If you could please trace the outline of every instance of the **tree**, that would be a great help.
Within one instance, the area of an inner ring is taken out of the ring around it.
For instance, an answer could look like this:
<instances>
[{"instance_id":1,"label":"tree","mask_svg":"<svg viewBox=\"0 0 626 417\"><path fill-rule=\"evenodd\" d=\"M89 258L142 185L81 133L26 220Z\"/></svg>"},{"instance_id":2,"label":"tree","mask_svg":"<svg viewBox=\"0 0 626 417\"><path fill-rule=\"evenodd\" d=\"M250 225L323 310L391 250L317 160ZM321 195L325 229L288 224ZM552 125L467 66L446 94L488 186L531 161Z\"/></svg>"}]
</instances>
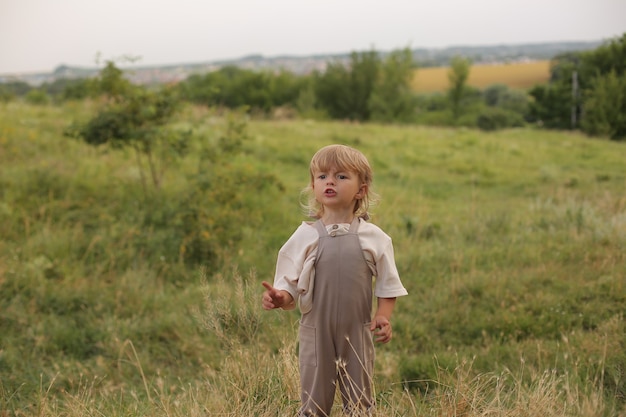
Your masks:
<instances>
[{"instance_id":1,"label":"tree","mask_svg":"<svg viewBox=\"0 0 626 417\"><path fill-rule=\"evenodd\" d=\"M605 136L615 140L626 140L626 77L617 75L615 70L606 75L596 77L592 87L587 93L584 103L584 116L581 127L583 131L591 135L596 135Z\"/></svg>"},{"instance_id":2,"label":"tree","mask_svg":"<svg viewBox=\"0 0 626 417\"><path fill-rule=\"evenodd\" d=\"M571 119L572 97L571 87L567 84L558 82L545 85L538 85L534 87L529 91L529 95L533 98L529 105L529 118L546 128L557 129L567 129L571 128Z\"/></svg>"},{"instance_id":3,"label":"tree","mask_svg":"<svg viewBox=\"0 0 626 417\"><path fill-rule=\"evenodd\" d=\"M44 90L40 89L32 89L25 95L25 99L29 104L40 105L44 105L49 103L50 99L48 95Z\"/></svg>"},{"instance_id":4,"label":"tree","mask_svg":"<svg viewBox=\"0 0 626 417\"><path fill-rule=\"evenodd\" d=\"M452 111L453 119L457 121L461 113L462 100L463 100L466 90L466 84L469 76L471 64L470 60L457 56L451 60L448 75L449 84L448 95L450 102Z\"/></svg>"},{"instance_id":5,"label":"tree","mask_svg":"<svg viewBox=\"0 0 626 417\"><path fill-rule=\"evenodd\" d=\"M34 88L25 82L21 81L11 81L6 83L0 83L0 101L7 102L13 99L18 96L24 96Z\"/></svg>"},{"instance_id":6,"label":"tree","mask_svg":"<svg viewBox=\"0 0 626 417\"><path fill-rule=\"evenodd\" d=\"M512 89L505 85L501 84L495 84L486 88L483 92L484 101L487 106L494 107L498 107L510 111L518 113L523 116L525 116L528 110L528 96L526 92Z\"/></svg>"},{"instance_id":7,"label":"tree","mask_svg":"<svg viewBox=\"0 0 626 417\"><path fill-rule=\"evenodd\" d=\"M371 51L359 53L351 52L350 64L347 66L340 62L332 63L328 66L324 74L316 74L315 87L317 100L332 118L366 121L370 119L370 111L369 102L376 84L380 68L380 59L376 51Z\"/></svg>"},{"instance_id":8,"label":"tree","mask_svg":"<svg viewBox=\"0 0 626 417\"><path fill-rule=\"evenodd\" d=\"M414 74L414 64L412 54L409 48L401 50L393 51L382 63L378 79L368 103L372 120L387 122L396 121L408 121L412 117L414 110L414 106L413 95L411 91L411 84Z\"/></svg>"},{"instance_id":9,"label":"tree","mask_svg":"<svg viewBox=\"0 0 626 417\"><path fill-rule=\"evenodd\" d=\"M314 85L313 78L309 77L305 81L303 85L302 85L295 103L296 108L301 116L308 117L323 116L316 111L317 100Z\"/></svg>"},{"instance_id":10,"label":"tree","mask_svg":"<svg viewBox=\"0 0 626 417\"><path fill-rule=\"evenodd\" d=\"M618 76L624 76L626 73L626 32L620 37L615 38L605 43L594 50L585 52L581 54L580 63L580 68L581 88L586 89L587 85L593 83L592 79L597 76L607 75L613 71Z\"/></svg>"},{"instance_id":11,"label":"tree","mask_svg":"<svg viewBox=\"0 0 626 417\"><path fill-rule=\"evenodd\" d=\"M131 96L135 87L125 77L124 79L123 71L117 67L113 61L107 61L105 67L102 69L96 82L96 93L102 95L106 96L114 101L123 101L128 93Z\"/></svg>"},{"instance_id":12,"label":"tree","mask_svg":"<svg viewBox=\"0 0 626 417\"><path fill-rule=\"evenodd\" d=\"M339 63L330 63L323 74L317 73L314 75L315 79L314 86L316 101L321 108L326 111L331 118L340 119L348 118L350 113L350 101L348 98L351 93L349 83L348 69L343 65Z\"/></svg>"},{"instance_id":13,"label":"tree","mask_svg":"<svg viewBox=\"0 0 626 417\"><path fill-rule=\"evenodd\" d=\"M117 68L113 62L108 62L98 78L97 88L106 99L104 105L92 119L85 123L71 126L65 133L70 136L81 138L87 143L95 146L109 144L114 147L131 147L135 152L144 190L147 191L146 177L142 168L141 155L147 158L153 186L159 188L167 159L171 154L184 152L189 135L185 133L176 135L163 129L178 108L178 101L170 88L159 91L149 91L144 88L133 85L123 78L123 72Z\"/></svg>"},{"instance_id":14,"label":"tree","mask_svg":"<svg viewBox=\"0 0 626 417\"><path fill-rule=\"evenodd\" d=\"M589 86L583 90L583 99L581 129L585 132L592 135L602 135L614 140L626 140L626 33L619 37L614 39L589 52L582 54L581 77L589 81Z\"/></svg>"},{"instance_id":15,"label":"tree","mask_svg":"<svg viewBox=\"0 0 626 417\"><path fill-rule=\"evenodd\" d=\"M39 88L57 101L62 100L78 100L99 94L101 93L95 89L99 86L99 80L90 78L60 78L49 83L45 83Z\"/></svg>"},{"instance_id":16,"label":"tree","mask_svg":"<svg viewBox=\"0 0 626 417\"><path fill-rule=\"evenodd\" d=\"M294 75L285 71L274 74L268 71L255 71L243 69L233 66L226 66L217 71L212 72L205 75L193 75L178 86L182 97L193 102L209 106L222 106L233 109L245 107L252 109L268 112L276 106L295 105L300 90L304 85L303 81Z\"/></svg>"},{"instance_id":17,"label":"tree","mask_svg":"<svg viewBox=\"0 0 626 417\"><path fill-rule=\"evenodd\" d=\"M380 58L376 51L372 50L358 54L354 51L351 55L350 85L352 94L349 94L351 105L350 119L366 121L370 119L370 115L369 102L377 81L380 69Z\"/></svg>"},{"instance_id":18,"label":"tree","mask_svg":"<svg viewBox=\"0 0 626 417\"><path fill-rule=\"evenodd\" d=\"M622 99L622 80L626 75L626 33L591 51L564 54L557 56L552 60L550 81L548 85L535 87L529 92L534 100L530 106L530 115L546 127L564 129L580 127L585 132L591 134L604 134L616 139L624 129L621 125L623 119L613 112L620 107Z\"/></svg>"}]
</instances>

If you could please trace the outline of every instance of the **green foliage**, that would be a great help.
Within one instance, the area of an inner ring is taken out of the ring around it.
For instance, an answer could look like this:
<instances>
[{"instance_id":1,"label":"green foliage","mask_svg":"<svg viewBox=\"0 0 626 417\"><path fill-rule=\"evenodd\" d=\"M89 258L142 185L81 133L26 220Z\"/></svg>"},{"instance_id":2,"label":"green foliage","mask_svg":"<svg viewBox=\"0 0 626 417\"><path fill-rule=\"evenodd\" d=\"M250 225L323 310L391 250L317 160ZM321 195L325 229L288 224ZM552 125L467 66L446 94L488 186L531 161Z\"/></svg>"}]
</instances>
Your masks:
<instances>
[{"instance_id":1,"label":"green foliage","mask_svg":"<svg viewBox=\"0 0 626 417\"><path fill-rule=\"evenodd\" d=\"M529 92L534 99L530 109L531 117L546 127L562 129L580 127L587 133L594 135L605 135L618 140L623 139L624 121L622 117L617 117L612 113L621 111L623 99L623 80L626 75L626 34L607 42L594 50L581 53L560 55L553 59L551 71L551 80L549 86L537 86ZM602 113L609 110L609 114L606 118Z\"/></svg>"},{"instance_id":2,"label":"green foliage","mask_svg":"<svg viewBox=\"0 0 626 417\"><path fill-rule=\"evenodd\" d=\"M594 50L581 53L581 76L583 84L583 89L587 86L585 82L591 84L592 80L595 76L607 75L613 72L619 76L626 74L626 32L620 36L612 39L606 42Z\"/></svg>"},{"instance_id":3,"label":"green foliage","mask_svg":"<svg viewBox=\"0 0 626 417\"><path fill-rule=\"evenodd\" d=\"M377 82L381 68L380 57L375 50L364 52L353 52L350 57L350 62L347 67L342 62L330 63L323 74L317 74L315 84L317 102L332 118L365 121L370 119L371 112L369 104Z\"/></svg>"},{"instance_id":4,"label":"green foliage","mask_svg":"<svg viewBox=\"0 0 626 417\"><path fill-rule=\"evenodd\" d=\"M613 71L606 75L596 77L592 87L588 92L584 104L585 112L581 127L583 131L591 135L604 136L614 140L626 140L626 72L619 76Z\"/></svg>"},{"instance_id":5,"label":"green foliage","mask_svg":"<svg viewBox=\"0 0 626 417\"><path fill-rule=\"evenodd\" d=\"M107 61L96 80L95 89L97 95L103 95L114 101L123 101L127 94L133 94L136 89L125 77L124 79L123 71L115 65L115 62L111 61Z\"/></svg>"},{"instance_id":6,"label":"green foliage","mask_svg":"<svg viewBox=\"0 0 626 417\"><path fill-rule=\"evenodd\" d=\"M485 106L481 107L476 117L476 126L483 130L489 131L512 127L519 127L523 126L525 122L524 118L528 112L528 96L525 92L509 89L506 85L496 84L485 89L482 93Z\"/></svg>"},{"instance_id":7,"label":"green foliage","mask_svg":"<svg viewBox=\"0 0 626 417\"><path fill-rule=\"evenodd\" d=\"M434 93L432 94L427 94L419 95L416 99L416 110L420 112L441 111L446 109L450 106L446 96L441 93Z\"/></svg>"},{"instance_id":8,"label":"green foliage","mask_svg":"<svg viewBox=\"0 0 626 417\"><path fill-rule=\"evenodd\" d=\"M375 50L360 53L356 52L351 53L349 65L339 62L331 63L324 73L315 73L314 78L315 104L332 118L362 121L373 120L383 122L399 121L403 122L412 121L414 114L414 101L410 86L414 71L413 58L409 48L392 51L383 61Z\"/></svg>"},{"instance_id":9,"label":"green foliage","mask_svg":"<svg viewBox=\"0 0 626 417\"><path fill-rule=\"evenodd\" d=\"M543 127L555 129L567 129L571 128L571 116L572 96L570 86L560 83L559 84L543 85L533 87L529 93L533 100L530 104L529 111L531 120L536 121Z\"/></svg>"},{"instance_id":10,"label":"green foliage","mask_svg":"<svg viewBox=\"0 0 626 417\"><path fill-rule=\"evenodd\" d=\"M514 90L502 84L494 84L481 91L477 89L465 86L457 104L457 111L462 107L463 111L455 116L454 109L450 94L444 95L439 93L427 95L421 95L415 99L416 116L415 122L422 125L477 127L483 130L496 130L506 128L523 126L527 120L531 119L529 95L525 91ZM537 91L544 92L543 87L537 87ZM532 110L539 111L536 106Z\"/></svg>"},{"instance_id":11,"label":"green foliage","mask_svg":"<svg viewBox=\"0 0 626 417\"><path fill-rule=\"evenodd\" d=\"M488 87L482 92L485 104L490 107L496 107L516 113L522 117L526 116L528 112L529 100L528 94L523 91L511 89L505 85L500 84L496 84Z\"/></svg>"},{"instance_id":12,"label":"green foliage","mask_svg":"<svg viewBox=\"0 0 626 417\"><path fill-rule=\"evenodd\" d=\"M401 121L406 122L412 119L414 112L414 106L413 95L411 91L411 82L414 75L414 66L412 54L409 48L394 51L386 57L384 61L381 65L380 74L368 102L372 120L386 122Z\"/></svg>"},{"instance_id":13,"label":"green foliage","mask_svg":"<svg viewBox=\"0 0 626 417\"><path fill-rule=\"evenodd\" d=\"M512 127L522 127L524 124L524 119L519 113L499 107L486 107L481 110L476 119L476 126L482 130L489 131Z\"/></svg>"},{"instance_id":14,"label":"green foliage","mask_svg":"<svg viewBox=\"0 0 626 417\"><path fill-rule=\"evenodd\" d=\"M100 74L97 90L108 99L96 115L84 124L74 124L67 129L66 135L82 139L87 143L95 146L110 144L114 147L132 147L135 151L145 193L146 191L146 182L140 157L141 153L147 158L153 185L157 190L160 186L165 165L173 154L185 151L189 133L182 132L175 137L173 133L163 128L173 116L179 105L178 100L171 89L166 88L157 92L134 86L122 77L123 73L110 61Z\"/></svg>"},{"instance_id":15,"label":"green foliage","mask_svg":"<svg viewBox=\"0 0 626 417\"><path fill-rule=\"evenodd\" d=\"M451 111L447 110L434 110L423 112L418 113L416 118L416 122L420 125L431 126L454 126L455 122L453 119Z\"/></svg>"},{"instance_id":16,"label":"green foliage","mask_svg":"<svg viewBox=\"0 0 626 417\"><path fill-rule=\"evenodd\" d=\"M247 122L239 117L231 115L228 120L225 134L221 135L214 146L206 145L199 152L198 170L188 178L190 187L188 193L179 197L182 209L179 213L174 213L174 218L180 218L183 235L180 245L181 257L191 264L211 264L224 259L243 237L241 223L242 219L254 220L256 215L250 206L254 204L249 201L249 191L271 194L279 183L274 175L254 171L246 168L236 168L230 161L243 151L244 143L249 139L247 133Z\"/></svg>"},{"instance_id":17,"label":"green foliage","mask_svg":"<svg viewBox=\"0 0 626 417\"><path fill-rule=\"evenodd\" d=\"M176 109L176 103L175 98L169 90L157 93L137 88L132 95L127 95L122 102L115 102L105 107L83 126L74 127L74 134L83 139L87 143L95 146L110 143L113 147L136 146L140 147L148 152L152 149L152 142L158 129L167 123Z\"/></svg>"},{"instance_id":18,"label":"green foliage","mask_svg":"<svg viewBox=\"0 0 626 417\"><path fill-rule=\"evenodd\" d=\"M84 99L90 97L94 95L94 87L95 83L94 80L87 78L79 79L70 80L62 86L62 90L60 94L62 100L79 100Z\"/></svg>"},{"instance_id":19,"label":"green foliage","mask_svg":"<svg viewBox=\"0 0 626 417\"><path fill-rule=\"evenodd\" d=\"M465 95L467 79L469 76L471 65L470 60L457 56L451 60L448 75L449 83L448 96L450 100L453 118L458 119L461 114L462 108L462 101Z\"/></svg>"},{"instance_id":20,"label":"green foliage","mask_svg":"<svg viewBox=\"0 0 626 417\"><path fill-rule=\"evenodd\" d=\"M550 69L550 81L548 85L537 85L528 92L532 98L529 109L529 118L541 126L552 129L575 129L576 120L580 118L581 110L580 91L584 90L589 83L589 77L580 77L580 71L581 53L568 53L556 56L551 62Z\"/></svg>"},{"instance_id":21,"label":"green foliage","mask_svg":"<svg viewBox=\"0 0 626 417\"><path fill-rule=\"evenodd\" d=\"M583 93L582 130L589 134L606 136L615 140L623 140L626 136L626 119L623 114L626 104L626 32L620 37L614 38L594 50L583 53L581 57L580 77L585 81L582 85Z\"/></svg>"},{"instance_id":22,"label":"green foliage","mask_svg":"<svg viewBox=\"0 0 626 417\"><path fill-rule=\"evenodd\" d=\"M10 81L12 82L0 83L0 102L6 102L10 101L16 97L25 96L29 91L33 89L30 85L22 81Z\"/></svg>"},{"instance_id":23,"label":"green foliage","mask_svg":"<svg viewBox=\"0 0 626 417\"><path fill-rule=\"evenodd\" d=\"M614 140L626 140L626 73L620 76L614 72L610 72L609 74L596 77L594 80L593 86L588 92L584 104L585 108L585 112L581 127L584 132L591 135L608 137Z\"/></svg>"},{"instance_id":24,"label":"green foliage","mask_svg":"<svg viewBox=\"0 0 626 417\"><path fill-rule=\"evenodd\" d=\"M192 102L209 106L222 106L233 109L240 108L246 106L251 109L268 112L275 107L295 104L303 85L302 79L286 71L282 71L276 74L269 72L261 72L243 69L232 66L226 66L217 71L211 72L204 75L193 75L178 86L182 98Z\"/></svg>"},{"instance_id":25,"label":"green foliage","mask_svg":"<svg viewBox=\"0 0 626 417\"><path fill-rule=\"evenodd\" d=\"M325 112L317 107L317 100L313 78L309 77L306 81L299 93L295 106L300 116L304 118L323 119L325 118Z\"/></svg>"},{"instance_id":26,"label":"green foliage","mask_svg":"<svg viewBox=\"0 0 626 417\"><path fill-rule=\"evenodd\" d=\"M272 107L289 106L295 106L298 98L301 92L308 84L308 80L304 77L297 76L285 70L284 69L270 77L270 86L269 90L272 98L271 103Z\"/></svg>"},{"instance_id":27,"label":"green foliage","mask_svg":"<svg viewBox=\"0 0 626 417\"><path fill-rule=\"evenodd\" d=\"M27 103L35 105L45 105L50 103L50 99L46 92L42 90L38 89L32 89L25 94L25 99Z\"/></svg>"},{"instance_id":28,"label":"green foliage","mask_svg":"<svg viewBox=\"0 0 626 417\"><path fill-rule=\"evenodd\" d=\"M40 87L43 90L56 101L73 100L81 100L93 96L96 91L94 91L97 84L97 80L86 78L71 79L61 78L49 83L45 83Z\"/></svg>"}]
</instances>

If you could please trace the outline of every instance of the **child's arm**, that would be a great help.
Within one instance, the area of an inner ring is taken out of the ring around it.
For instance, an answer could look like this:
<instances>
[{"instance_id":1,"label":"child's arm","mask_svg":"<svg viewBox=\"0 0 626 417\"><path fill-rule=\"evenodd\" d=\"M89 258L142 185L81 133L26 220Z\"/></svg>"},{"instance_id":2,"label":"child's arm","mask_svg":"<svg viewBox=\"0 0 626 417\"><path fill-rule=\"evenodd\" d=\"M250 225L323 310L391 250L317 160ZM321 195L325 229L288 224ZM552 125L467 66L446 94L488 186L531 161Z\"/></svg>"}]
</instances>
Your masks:
<instances>
[{"instance_id":1,"label":"child's arm","mask_svg":"<svg viewBox=\"0 0 626 417\"><path fill-rule=\"evenodd\" d=\"M385 343L389 342L392 337L392 329L390 321L394 309L396 298L382 298L378 297L378 306L377 311L372 322L370 330L374 332L376 342Z\"/></svg>"},{"instance_id":2,"label":"child's arm","mask_svg":"<svg viewBox=\"0 0 626 417\"><path fill-rule=\"evenodd\" d=\"M262 304L264 309L269 310L279 308L286 310L291 310L295 308L295 302L292 296L288 291L275 289L272 285L265 281L263 281L262 284L267 290L263 293Z\"/></svg>"}]
</instances>

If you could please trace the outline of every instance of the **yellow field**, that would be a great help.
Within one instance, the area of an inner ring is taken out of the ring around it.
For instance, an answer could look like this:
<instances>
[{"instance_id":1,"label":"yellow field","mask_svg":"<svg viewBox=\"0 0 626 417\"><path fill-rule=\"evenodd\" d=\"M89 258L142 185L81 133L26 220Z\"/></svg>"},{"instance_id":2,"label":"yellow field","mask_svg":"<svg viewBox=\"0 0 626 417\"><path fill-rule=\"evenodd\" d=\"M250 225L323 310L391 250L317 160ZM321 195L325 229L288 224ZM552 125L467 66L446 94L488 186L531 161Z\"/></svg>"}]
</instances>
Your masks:
<instances>
[{"instance_id":1,"label":"yellow field","mask_svg":"<svg viewBox=\"0 0 626 417\"><path fill-rule=\"evenodd\" d=\"M547 82L549 78L549 71L550 61L546 61L518 62L518 63L490 65L472 65L470 69L470 73L468 81L468 85L481 89L494 84L505 84L511 88L522 89L527 89L537 84L541 84ZM439 92L444 91L449 87L448 76L449 67L435 67L433 68L418 68L414 77L412 84L413 90L419 93Z\"/></svg>"}]
</instances>

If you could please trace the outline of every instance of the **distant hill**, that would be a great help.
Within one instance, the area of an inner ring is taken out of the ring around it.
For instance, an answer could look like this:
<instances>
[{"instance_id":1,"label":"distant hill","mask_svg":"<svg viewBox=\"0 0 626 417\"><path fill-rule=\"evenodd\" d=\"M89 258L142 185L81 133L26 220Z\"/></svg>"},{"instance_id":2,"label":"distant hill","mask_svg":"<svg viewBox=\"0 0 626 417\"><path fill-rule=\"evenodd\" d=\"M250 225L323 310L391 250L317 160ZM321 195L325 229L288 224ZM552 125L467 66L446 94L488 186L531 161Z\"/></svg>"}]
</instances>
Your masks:
<instances>
[{"instance_id":1,"label":"distant hill","mask_svg":"<svg viewBox=\"0 0 626 417\"><path fill-rule=\"evenodd\" d=\"M323 71L330 62L348 62L351 53L335 54L301 56L293 56L289 55L269 57L253 55L231 60L152 66L139 66L125 67L121 65L131 80L139 84L153 84L178 82L193 74L204 73L217 70L222 67L229 65L255 70L278 70L282 69L299 74L305 74L316 70ZM596 49L603 41L590 41L588 42L563 42L483 46L455 46L443 48L418 48L412 50L414 58L420 67L446 66L452 57L461 56L471 59L474 64L513 62L539 60L548 60L561 53ZM64 78L81 78L93 76L99 72L99 68L86 68L61 65L49 73L9 74L0 75L0 83L14 81L24 81L34 86ZM382 56L390 53L379 51Z\"/></svg>"}]
</instances>

